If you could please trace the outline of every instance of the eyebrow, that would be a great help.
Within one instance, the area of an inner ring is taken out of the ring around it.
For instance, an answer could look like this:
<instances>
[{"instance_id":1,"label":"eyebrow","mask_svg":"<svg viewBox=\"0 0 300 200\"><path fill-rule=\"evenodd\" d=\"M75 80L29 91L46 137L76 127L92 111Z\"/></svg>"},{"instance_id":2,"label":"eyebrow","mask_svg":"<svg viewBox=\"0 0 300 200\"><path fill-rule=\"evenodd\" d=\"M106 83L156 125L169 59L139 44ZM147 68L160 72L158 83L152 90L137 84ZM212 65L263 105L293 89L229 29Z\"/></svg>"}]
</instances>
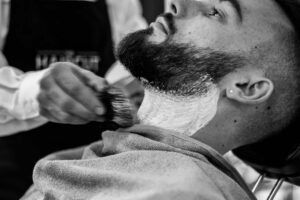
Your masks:
<instances>
[{"instance_id":1,"label":"eyebrow","mask_svg":"<svg viewBox=\"0 0 300 200\"><path fill-rule=\"evenodd\" d=\"M238 0L221 0L221 2L226 1L230 2L233 6L237 13L239 17L240 21L242 21L243 17L242 15L240 3L239 4Z\"/></svg>"}]
</instances>

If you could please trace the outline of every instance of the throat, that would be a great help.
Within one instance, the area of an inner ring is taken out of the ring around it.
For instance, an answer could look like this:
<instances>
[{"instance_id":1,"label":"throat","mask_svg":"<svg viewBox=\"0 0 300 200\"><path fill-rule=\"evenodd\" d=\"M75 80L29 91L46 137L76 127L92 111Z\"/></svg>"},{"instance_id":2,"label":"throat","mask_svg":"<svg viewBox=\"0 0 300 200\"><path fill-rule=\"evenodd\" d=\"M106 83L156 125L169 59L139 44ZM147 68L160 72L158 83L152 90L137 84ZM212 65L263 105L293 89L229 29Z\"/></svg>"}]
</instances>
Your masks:
<instances>
[{"instance_id":1,"label":"throat","mask_svg":"<svg viewBox=\"0 0 300 200\"><path fill-rule=\"evenodd\" d=\"M154 126L173 131L182 133L191 136L197 131L203 127L215 116L217 109L217 105L219 96L219 92L216 87L212 87L207 94L199 96L186 97L180 96L175 96L158 91L149 89L145 89L145 94L143 102L138 112L138 117L141 124L149 125Z\"/></svg>"}]
</instances>

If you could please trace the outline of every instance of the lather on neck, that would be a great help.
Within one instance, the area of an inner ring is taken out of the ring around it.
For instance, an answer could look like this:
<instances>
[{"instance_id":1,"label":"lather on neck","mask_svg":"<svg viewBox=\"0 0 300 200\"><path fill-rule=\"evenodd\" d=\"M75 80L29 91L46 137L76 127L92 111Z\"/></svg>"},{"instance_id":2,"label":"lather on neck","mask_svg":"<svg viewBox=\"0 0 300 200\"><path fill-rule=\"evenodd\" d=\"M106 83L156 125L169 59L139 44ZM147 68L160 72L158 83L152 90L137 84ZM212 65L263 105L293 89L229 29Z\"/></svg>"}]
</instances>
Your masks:
<instances>
[{"instance_id":1,"label":"lather on neck","mask_svg":"<svg viewBox=\"0 0 300 200\"><path fill-rule=\"evenodd\" d=\"M145 90L145 94L143 102L138 112L138 117L141 124L155 126L174 131L179 132L191 136L198 130L204 126L213 118L216 113L217 109L217 104L219 96L219 90L214 86L209 89L207 94L199 96L183 97L185 96L176 96L166 93L161 92L157 90L147 88Z\"/></svg>"}]
</instances>

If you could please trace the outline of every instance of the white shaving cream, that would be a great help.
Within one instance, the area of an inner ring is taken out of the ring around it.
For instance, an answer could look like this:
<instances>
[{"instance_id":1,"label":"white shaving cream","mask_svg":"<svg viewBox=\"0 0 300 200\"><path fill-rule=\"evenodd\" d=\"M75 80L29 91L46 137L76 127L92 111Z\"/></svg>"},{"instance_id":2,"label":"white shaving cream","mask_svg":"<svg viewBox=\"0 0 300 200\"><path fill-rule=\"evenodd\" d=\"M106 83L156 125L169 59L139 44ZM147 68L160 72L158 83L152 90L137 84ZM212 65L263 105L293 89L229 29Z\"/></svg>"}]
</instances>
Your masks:
<instances>
[{"instance_id":1,"label":"white shaving cream","mask_svg":"<svg viewBox=\"0 0 300 200\"><path fill-rule=\"evenodd\" d=\"M154 90L148 89L145 90L145 94L143 102L138 112L138 117L141 124L151 125L178 132L191 136L197 131L206 125L212 120L215 115L217 111L217 105L219 97L219 91L213 83L206 94L201 96L185 97L181 97L175 96Z\"/></svg>"}]
</instances>

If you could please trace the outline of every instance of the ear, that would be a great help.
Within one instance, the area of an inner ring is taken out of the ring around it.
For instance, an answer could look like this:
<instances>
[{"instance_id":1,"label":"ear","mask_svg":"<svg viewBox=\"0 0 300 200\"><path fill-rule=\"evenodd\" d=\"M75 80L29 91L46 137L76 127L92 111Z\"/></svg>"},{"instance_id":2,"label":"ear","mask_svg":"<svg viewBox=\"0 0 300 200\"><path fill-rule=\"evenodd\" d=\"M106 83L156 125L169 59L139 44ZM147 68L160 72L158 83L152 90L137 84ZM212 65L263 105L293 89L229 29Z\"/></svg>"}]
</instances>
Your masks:
<instances>
[{"instance_id":1,"label":"ear","mask_svg":"<svg viewBox=\"0 0 300 200\"><path fill-rule=\"evenodd\" d=\"M259 104L266 101L270 97L273 92L274 88L273 82L269 79L265 78L262 74L249 72L245 74L240 74L239 78L232 79L231 83L226 89L226 93L228 98L242 103L249 104Z\"/></svg>"}]
</instances>

